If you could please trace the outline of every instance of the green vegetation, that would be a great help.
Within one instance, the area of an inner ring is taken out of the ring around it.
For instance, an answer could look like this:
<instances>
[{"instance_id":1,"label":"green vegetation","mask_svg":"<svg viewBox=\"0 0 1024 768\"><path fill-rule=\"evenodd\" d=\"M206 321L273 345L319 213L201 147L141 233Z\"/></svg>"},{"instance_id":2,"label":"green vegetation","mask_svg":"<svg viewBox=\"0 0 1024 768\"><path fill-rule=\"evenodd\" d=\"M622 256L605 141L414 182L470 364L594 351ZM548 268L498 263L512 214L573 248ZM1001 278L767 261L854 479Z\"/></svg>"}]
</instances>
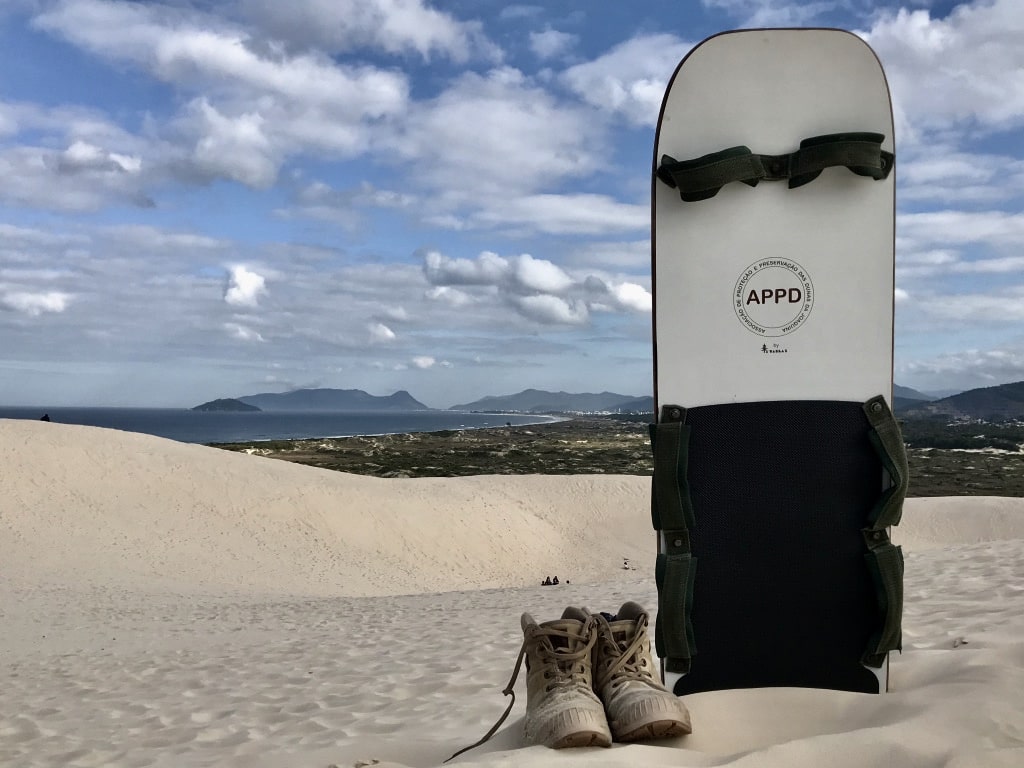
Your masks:
<instances>
[{"instance_id":1,"label":"green vegetation","mask_svg":"<svg viewBox=\"0 0 1024 768\"><path fill-rule=\"evenodd\" d=\"M990 423L978 421L950 423L947 419L941 418L915 419L902 420L901 427L904 440L910 448L917 449L926 448L949 449L999 449L1014 452L1019 451L1024 443L1024 422L1014 422Z\"/></svg>"},{"instance_id":2,"label":"green vegetation","mask_svg":"<svg viewBox=\"0 0 1024 768\"><path fill-rule=\"evenodd\" d=\"M653 470L646 416L611 416L580 418L549 424L514 427L330 439L244 443L217 446L332 470L383 477L444 477L487 474L617 474L650 475ZM905 421L904 436L912 444L908 452L911 478L910 496L950 496L983 495L1024 497L1024 452L1017 451L1013 439L1024 443L1024 425L970 424L947 428L943 421ZM959 447L990 448L1000 441L1009 441L1013 451L965 451ZM958 445L935 445L949 438Z\"/></svg>"}]
</instances>

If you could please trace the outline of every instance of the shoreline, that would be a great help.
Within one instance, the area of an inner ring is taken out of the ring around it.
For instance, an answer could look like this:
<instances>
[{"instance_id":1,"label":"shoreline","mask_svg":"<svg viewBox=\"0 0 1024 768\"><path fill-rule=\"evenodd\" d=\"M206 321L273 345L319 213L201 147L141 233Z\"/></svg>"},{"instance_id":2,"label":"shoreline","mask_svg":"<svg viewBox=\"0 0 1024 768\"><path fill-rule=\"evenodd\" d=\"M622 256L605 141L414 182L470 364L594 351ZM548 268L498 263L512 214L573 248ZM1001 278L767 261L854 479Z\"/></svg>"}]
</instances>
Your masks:
<instances>
[{"instance_id":1,"label":"shoreline","mask_svg":"<svg viewBox=\"0 0 1024 768\"><path fill-rule=\"evenodd\" d=\"M560 421L571 421L575 417L569 416L539 415L515 413L496 413L472 411L470 412L450 412L471 414L477 416L493 416L497 417L514 416L520 417L527 416L548 419L547 421L530 422L514 425L499 425L461 426L455 429L428 430L416 431L389 431L374 433L364 433L356 435L333 435L287 438L262 438L245 441L219 442L200 443L212 447L221 447L253 443L310 441L323 440L342 440L361 437L368 438L383 437L393 435L425 435L454 432L517 428L539 426L556 423Z\"/></svg>"},{"instance_id":2,"label":"shoreline","mask_svg":"<svg viewBox=\"0 0 1024 768\"><path fill-rule=\"evenodd\" d=\"M510 422L514 425L536 424L556 420L560 416L548 414L503 414L480 411L418 410L414 411L260 411L256 412L179 410L175 409L90 407L86 408L50 408L44 412L50 423L87 426L153 435L185 443L205 445L253 441L317 439L327 436L337 439L345 436L376 435L430 431L497 427ZM0 420L43 421L41 409L0 408Z\"/></svg>"}]
</instances>

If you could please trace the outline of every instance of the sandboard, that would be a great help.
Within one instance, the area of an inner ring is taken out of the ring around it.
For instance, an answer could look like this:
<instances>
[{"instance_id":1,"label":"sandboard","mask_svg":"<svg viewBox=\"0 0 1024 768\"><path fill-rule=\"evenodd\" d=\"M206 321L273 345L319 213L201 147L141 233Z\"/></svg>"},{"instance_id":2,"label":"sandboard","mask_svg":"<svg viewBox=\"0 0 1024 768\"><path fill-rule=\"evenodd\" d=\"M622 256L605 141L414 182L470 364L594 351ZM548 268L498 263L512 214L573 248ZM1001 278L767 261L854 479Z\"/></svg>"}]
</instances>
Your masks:
<instances>
[{"instance_id":1,"label":"sandboard","mask_svg":"<svg viewBox=\"0 0 1024 768\"><path fill-rule=\"evenodd\" d=\"M659 613L655 636L665 680L677 694L740 687L793 686L876 692L886 690L888 651L898 647L902 606L902 553L889 540L889 527L897 522L907 483L904 446L891 412L894 267L894 129L888 88L881 65L869 46L851 33L832 29L775 29L728 32L706 39L681 61L666 90L656 134L652 183L652 279L654 294L655 423L651 426L655 465L652 511L658 538Z\"/></svg>"}]
</instances>

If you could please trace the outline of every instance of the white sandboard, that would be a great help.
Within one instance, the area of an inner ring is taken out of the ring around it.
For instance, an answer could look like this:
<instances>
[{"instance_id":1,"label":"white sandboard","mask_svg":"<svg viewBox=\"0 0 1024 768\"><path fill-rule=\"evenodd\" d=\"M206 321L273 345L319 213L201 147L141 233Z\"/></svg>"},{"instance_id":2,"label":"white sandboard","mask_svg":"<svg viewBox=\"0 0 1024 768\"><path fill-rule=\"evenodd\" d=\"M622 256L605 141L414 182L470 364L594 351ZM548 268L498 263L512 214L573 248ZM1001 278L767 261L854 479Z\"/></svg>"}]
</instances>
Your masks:
<instances>
[{"instance_id":1,"label":"white sandboard","mask_svg":"<svg viewBox=\"0 0 1024 768\"><path fill-rule=\"evenodd\" d=\"M816 179L791 190L785 181L762 180L754 187L738 182L725 184L712 198L684 203L678 190L654 177L652 229L656 411L671 403L688 409L726 404L808 401L862 403L880 394L891 403L893 314L894 173L879 179L863 177L839 166L825 168ZM802 140L825 135L869 132L882 135L881 149L892 154L894 129L889 93L882 67L867 43L849 32L829 29L774 29L730 32L709 38L692 50L678 66L665 95L655 143L655 169L666 156L685 161L741 145L760 155L782 156L797 150ZM749 494L755 497L773 473L752 481ZM888 667L884 664L873 673L884 691ZM695 666L701 661L701 630L696 626ZM766 436L752 431L745 439L759 446ZM666 682L674 686L682 676L666 672ZM879 473L877 491L889 481ZM667 550L662 536L658 552Z\"/></svg>"}]
</instances>

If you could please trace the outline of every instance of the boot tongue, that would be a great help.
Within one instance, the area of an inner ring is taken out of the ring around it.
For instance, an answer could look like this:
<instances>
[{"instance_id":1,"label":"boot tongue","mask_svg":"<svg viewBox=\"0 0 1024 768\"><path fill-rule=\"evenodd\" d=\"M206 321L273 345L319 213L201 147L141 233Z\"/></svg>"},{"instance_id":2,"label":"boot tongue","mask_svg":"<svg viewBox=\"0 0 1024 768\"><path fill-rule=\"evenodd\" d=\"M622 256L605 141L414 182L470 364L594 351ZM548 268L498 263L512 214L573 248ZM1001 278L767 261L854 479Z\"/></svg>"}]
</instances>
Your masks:
<instances>
[{"instance_id":1,"label":"boot tongue","mask_svg":"<svg viewBox=\"0 0 1024 768\"><path fill-rule=\"evenodd\" d=\"M608 617L608 624L614 639L620 649L624 651L629 643L633 641L638 628L638 620L646 613L642 606L631 601L623 604L620 608L617 615L613 617Z\"/></svg>"},{"instance_id":2,"label":"boot tongue","mask_svg":"<svg viewBox=\"0 0 1024 768\"><path fill-rule=\"evenodd\" d=\"M548 635L547 637L552 646L556 650L562 649L569 652L575 651L585 643L582 636L583 622L573 619L562 619L542 623L540 626L568 633L569 637L558 635Z\"/></svg>"},{"instance_id":3,"label":"boot tongue","mask_svg":"<svg viewBox=\"0 0 1024 768\"><path fill-rule=\"evenodd\" d=\"M616 617L612 620L621 621L636 621L642 615L646 613L643 607L637 603L632 601L628 601L621 606Z\"/></svg>"},{"instance_id":4,"label":"boot tongue","mask_svg":"<svg viewBox=\"0 0 1024 768\"><path fill-rule=\"evenodd\" d=\"M635 621L615 621L609 623L613 639L621 651L625 651L627 646L633 641L636 633L636 625Z\"/></svg>"}]
</instances>

